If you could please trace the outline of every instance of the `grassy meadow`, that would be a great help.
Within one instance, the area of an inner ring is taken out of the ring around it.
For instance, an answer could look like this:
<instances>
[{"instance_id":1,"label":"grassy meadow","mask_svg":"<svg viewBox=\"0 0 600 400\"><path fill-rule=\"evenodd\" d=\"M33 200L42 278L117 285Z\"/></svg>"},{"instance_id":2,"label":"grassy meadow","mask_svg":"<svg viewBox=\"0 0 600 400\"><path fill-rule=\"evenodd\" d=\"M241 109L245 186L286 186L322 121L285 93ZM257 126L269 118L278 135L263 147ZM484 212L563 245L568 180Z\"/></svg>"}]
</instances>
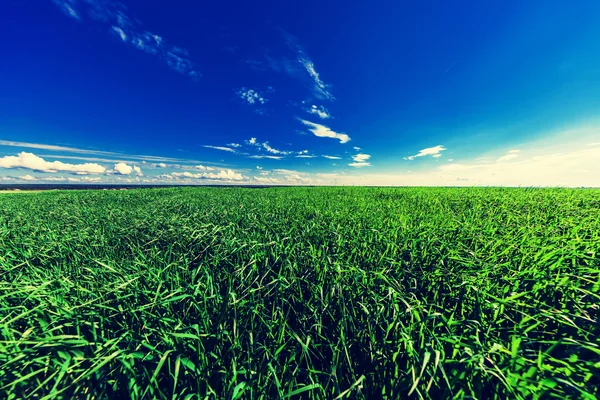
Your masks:
<instances>
[{"instance_id":1,"label":"grassy meadow","mask_svg":"<svg viewBox=\"0 0 600 400\"><path fill-rule=\"evenodd\" d=\"M507 399L597 399L600 391L600 190L477 188L185 188L118 191L60 191L0 196L0 398L13 399L278 399Z\"/></svg>"}]
</instances>

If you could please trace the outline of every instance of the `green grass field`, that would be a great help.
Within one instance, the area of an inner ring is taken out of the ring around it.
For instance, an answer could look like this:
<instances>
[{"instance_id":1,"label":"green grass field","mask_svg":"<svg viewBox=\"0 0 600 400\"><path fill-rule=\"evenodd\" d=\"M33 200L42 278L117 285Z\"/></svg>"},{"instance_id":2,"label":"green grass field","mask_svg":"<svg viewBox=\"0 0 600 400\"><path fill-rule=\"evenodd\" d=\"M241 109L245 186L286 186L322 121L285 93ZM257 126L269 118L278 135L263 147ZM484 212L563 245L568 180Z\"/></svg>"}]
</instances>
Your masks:
<instances>
[{"instance_id":1,"label":"green grass field","mask_svg":"<svg viewBox=\"0 0 600 400\"><path fill-rule=\"evenodd\" d=\"M600 393L600 190L457 188L287 188L258 189L221 188L175 189L18 194L0 197L0 398L260 399L313 399L574 398L597 399Z\"/></svg>"}]
</instances>

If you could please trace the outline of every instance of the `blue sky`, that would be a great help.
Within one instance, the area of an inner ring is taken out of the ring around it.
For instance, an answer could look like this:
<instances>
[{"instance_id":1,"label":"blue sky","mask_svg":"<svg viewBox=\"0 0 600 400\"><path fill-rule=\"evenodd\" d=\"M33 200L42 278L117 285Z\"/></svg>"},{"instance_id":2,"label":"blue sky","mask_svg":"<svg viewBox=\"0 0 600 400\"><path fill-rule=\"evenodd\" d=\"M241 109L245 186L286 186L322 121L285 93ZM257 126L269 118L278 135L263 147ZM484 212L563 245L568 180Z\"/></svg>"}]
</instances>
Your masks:
<instances>
[{"instance_id":1,"label":"blue sky","mask_svg":"<svg viewBox=\"0 0 600 400\"><path fill-rule=\"evenodd\" d=\"M5 182L208 183L247 184L600 186L600 31L598 2L531 1L381 2L304 1L206 2L141 0L6 0L0 18L0 39L3 61L0 65L0 180Z\"/></svg>"}]
</instances>

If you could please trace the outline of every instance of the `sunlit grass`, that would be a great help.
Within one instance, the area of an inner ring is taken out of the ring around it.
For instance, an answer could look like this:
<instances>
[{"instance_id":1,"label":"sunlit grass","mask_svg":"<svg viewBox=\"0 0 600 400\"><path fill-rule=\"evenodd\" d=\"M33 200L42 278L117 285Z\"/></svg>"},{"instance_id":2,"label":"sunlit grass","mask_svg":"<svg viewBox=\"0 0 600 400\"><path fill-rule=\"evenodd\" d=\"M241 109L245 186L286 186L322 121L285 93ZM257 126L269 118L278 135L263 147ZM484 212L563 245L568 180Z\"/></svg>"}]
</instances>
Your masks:
<instances>
[{"instance_id":1,"label":"sunlit grass","mask_svg":"<svg viewBox=\"0 0 600 400\"><path fill-rule=\"evenodd\" d=\"M545 189L343 188L181 189L39 193L34 196L7 196L0 198L0 394L0 398L249 398L419 398L426 399L457 398L499 399L512 398L597 398L600 385L600 191Z\"/></svg>"}]
</instances>

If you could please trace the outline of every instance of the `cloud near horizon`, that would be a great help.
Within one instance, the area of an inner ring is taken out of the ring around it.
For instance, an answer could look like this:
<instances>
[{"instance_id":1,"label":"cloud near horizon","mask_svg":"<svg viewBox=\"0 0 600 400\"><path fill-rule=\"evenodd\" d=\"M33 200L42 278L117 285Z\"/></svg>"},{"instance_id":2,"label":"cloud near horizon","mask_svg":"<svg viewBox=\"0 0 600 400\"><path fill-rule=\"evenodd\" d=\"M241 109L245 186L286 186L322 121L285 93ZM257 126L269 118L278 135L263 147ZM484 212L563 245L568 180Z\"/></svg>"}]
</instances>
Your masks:
<instances>
[{"instance_id":1,"label":"cloud near horizon","mask_svg":"<svg viewBox=\"0 0 600 400\"><path fill-rule=\"evenodd\" d=\"M130 175L134 172L136 176L143 176L143 172L139 166L131 166L125 163L120 163L116 164L111 172L118 175Z\"/></svg>"},{"instance_id":2,"label":"cloud near horizon","mask_svg":"<svg viewBox=\"0 0 600 400\"><path fill-rule=\"evenodd\" d=\"M106 172L106 168L98 164L93 163L77 164L69 164L58 161L49 162L40 157L28 152L21 152L16 156L7 156L0 158L0 168L4 168L8 169L15 168L28 169L40 172L50 173L65 172L79 175L92 174L102 174Z\"/></svg>"}]
</instances>

